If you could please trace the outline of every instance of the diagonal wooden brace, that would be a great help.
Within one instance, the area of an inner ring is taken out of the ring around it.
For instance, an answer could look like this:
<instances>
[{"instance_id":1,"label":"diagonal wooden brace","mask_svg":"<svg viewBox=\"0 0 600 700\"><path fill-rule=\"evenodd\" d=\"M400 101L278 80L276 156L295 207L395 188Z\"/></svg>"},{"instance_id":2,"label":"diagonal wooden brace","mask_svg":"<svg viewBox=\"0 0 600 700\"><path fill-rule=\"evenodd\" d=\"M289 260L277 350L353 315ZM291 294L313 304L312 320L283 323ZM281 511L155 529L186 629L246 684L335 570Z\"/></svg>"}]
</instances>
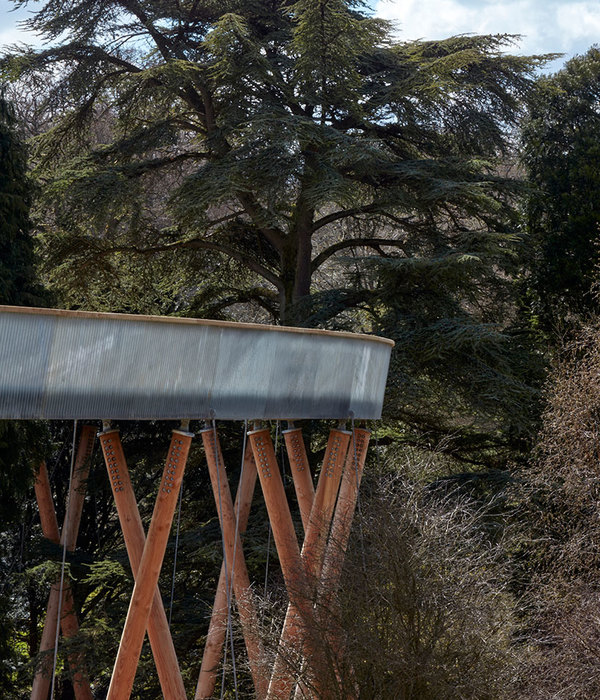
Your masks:
<instances>
[{"instance_id":1,"label":"diagonal wooden brace","mask_svg":"<svg viewBox=\"0 0 600 700\"><path fill-rule=\"evenodd\" d=\"M305 532L307 530L314 498L315 494L315 490L302 436L302 430L299 428L291 428L282 432L284 438L297 499L299 505L302 523Z\"/></svg>"},{"instance_id":2,"label":"diagonal wooden brace","mask_svg":"<svg viewBox=\"0 0 600 700\"><path fill-rule=\"evenodd\" d=\"M191 433L178 430L174 430L149 529L135 580L135 584L110 683L107 700L128 700L131 693L145 634L156 593L157 585L168 540L192 437ZM124 481L118 478L112 480L116 485L113 490L117 488L124 488Z\"/></svg>"},{"instance_id":3,"label":"diagonal wooden brace","mask_svg":"<svg viewBox=\"0 0 600 700\"><path fill-rule=\"evenodd\" d=\"M319 602L326 605L333 599L341 578L343 563L348 544L361 481L370 438L370 431L358 427L354 432L353 438L349 448L341 483L330 536L328 541L323 564L321 580L323 587L319 594Z\"/></svg>"},{"instance_id":4,"label":"diagonal wooden brace","mask_svg":"<svg viewBox=\"0 0 600 700\"><path fill-rule=\"evenodd\" d=\"M298 543L271 438L267 428L248 432L257 467L258 474L268 513L283 575L294 619L294 625L298 628L304 654L308 658L314 658L311 635L315 628L314 619L308 584L301 558ZM268 697L272 697L270 688Z\"/></svg>"},{"instance_id":5,"label":"diagonal wooden brace","mask_svg":"<svg viewBox=\"0 0 600 700\"><path fill-rule=\"evenodd\" d=\"M306 534L302 550L302 558L312 591L315 590L320 575L328 536L349 443L352 434L348 431L337 429L331 431L317 488L310 516L309 527Z\"/></svg>"},{"instance_id":6,"label":"diagonal wooden brace","mask_svg":"<svg viewBox=\"0 0 600 700\"><path fill-rule=\"evenodd\" d=\"M258 633L258 620L239 532L236 533L236 514L234 509L220 444L214 427L200 431L204 447L216 505L224 540L226 594L228 594L227 587L235 593L239 615L257 696L260 700L266 696L268 681L261 669L264 656Z\"/></svg>"},{"instance_id":7,"label":"diagonal wooden brace","mask_svg":"<svg viewBox=\"0 0 600 700\"><path fill-rule=\"evenodd\" d=\"M370 438L370 431L360 428L354 430L352 442L349 448L332 526L325 554L317 602L321 614L320 619L323 624L324 633L329 637L336 659L342 658L341 639L341 631L336 631L334 619L335 597L341 578L344 559L348 545L362 477ZM315 681L317 698L323 696L318 676ZM347 700L353 700L357 696L346 689Z\"/></svg>"},{"instance_id":8,"label":"diagonal wooden brace","mask_svg":"<svg viewBox=\"0 0 600 700\"><path fill-rule=\"evenodd\" d=\"M222 565L203 654L202 662L195 695L195 700L207 700L212 697L216 681L218 665L221 661L226 634L226 628L228 609L228 594L227 583L229 578L225 560ZM235 514L239 514L238 530L241 539L245 534L255 487L257 475L255 461L251 450L248 446L245 452L244 461L234 505Z\"/></svg>"},{"instance_id":9,"label":"diagonal wooden brace","mask_svg":"<svg viewBox=\"0 0 600 700\"><path fill-rule=\"evenodd\" d=\"M351 433L347 431L337 429L331 431L328 442L302 549L301 556L308 583L311 596L316 592L322 566L325 549L335 505ZM293 611L289 605L280 638L279 652L276 658L269 687L269 697L278 698L288 698L295 683L286 666L286 650L299 644L301 631L297 624Z\"/></svg>"},{"instance_id":10,"label":"diagonal wooden brace","mask_svg":"<svg viewBox=\"0 0 600 700\"><path fill-rule=\"evenodd\" d=\"M46 465L42 463L36 476L35 488L43 534L48 539L56 544L66 544L67 550L71 552L75 549L85 494L85 489L90 466L90 459L96 430L94 426L84 425L82 430L74 463L74 469L62 531L60 536L51 492ZM54 648L55 643L60 594L60 584L56 581L51 588L39 653L46 655L36 672L32 687L31 700L46 700L51 682L50 650ZM81 654L70 654L68 659L72 674L73 687L76 700L94 700ZM74 637L80 629L74 607L73 595L69 582L64 581L61 608L61 630L65 638Z\"/></svg>"},{"instance_id":11,"label":"diagonal wooden brace","mask_svg":"<svg viewBox=\"0 0 600 700\"><path fill-rule=\"evenodd\" d=\"M146 538L131 481L118 430L114 429L99 434L100 440L118 515L133 575L136 579L145 544ZM163 603L158 587L156 586L147 627L148 635L163 694L165 700L185 700L186 694Z\"/></svg>"}]
</instances>

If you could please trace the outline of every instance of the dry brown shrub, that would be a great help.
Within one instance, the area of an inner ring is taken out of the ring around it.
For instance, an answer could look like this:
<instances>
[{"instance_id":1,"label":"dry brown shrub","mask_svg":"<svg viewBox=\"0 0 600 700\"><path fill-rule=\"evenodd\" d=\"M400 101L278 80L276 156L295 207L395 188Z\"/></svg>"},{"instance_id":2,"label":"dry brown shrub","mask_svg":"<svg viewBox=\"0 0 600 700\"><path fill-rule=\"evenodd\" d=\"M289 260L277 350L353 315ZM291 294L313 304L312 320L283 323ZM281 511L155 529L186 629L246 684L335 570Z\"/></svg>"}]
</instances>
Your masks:
<instances>
[{"instance_id":1,"label":"dry brown shrub","mask_svg":"<svg viewBox=\"0 0 600 700\"><path fill-rule=\"evenodd\" d=\"M311 644L315 652L310 665L319 672L317 680L301 662L301 650L285 650L289 672L302 682L297 696L325 700L393 700L498 700L509 696L508 692L518 664L511 643L514 628L513 601L507 590L508 573L505 566L504 542L490 543L484 515L455 494L438 496L400 476L380 477L363 496L344 567L341 586L331 606L316 605L317 627L310 630ZM277 636L271 638L271 650L276 647Z\"/></svg>"},{"instance_id":2,"label":"dry brown shrub","mask_svg":"<svg viewBox=\"0 0 600 700\"><path fill-rule=\"evenodd\" d=\"M535 462L524 476L525 487L529 497L529 517L532 537L526 564L529 592L529 609L525 631L534 650L519 685L520 696L536 700L594 700L600 696L600 322L586 328L566 350L557 365L548 392L548 403Z\"/></svg>"}]
</instances>

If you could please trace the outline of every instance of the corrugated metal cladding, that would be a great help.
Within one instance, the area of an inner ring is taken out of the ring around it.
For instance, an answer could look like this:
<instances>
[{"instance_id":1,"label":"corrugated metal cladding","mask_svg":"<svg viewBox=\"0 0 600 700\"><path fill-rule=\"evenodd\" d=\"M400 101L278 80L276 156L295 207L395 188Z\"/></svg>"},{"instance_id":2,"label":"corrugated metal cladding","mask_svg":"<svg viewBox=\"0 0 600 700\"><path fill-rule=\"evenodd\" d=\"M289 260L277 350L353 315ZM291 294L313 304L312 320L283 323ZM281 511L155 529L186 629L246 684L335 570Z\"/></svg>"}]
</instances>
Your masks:
<instances>
[{"instance_id":1,"label":"corrugated metal cladding","mask_svg":"<svg viewBox=\"0 0 600 700\"><path fill-rule=\"evenodd\" d=\"M181 419L253 419L348 418L376 419L380 417L392 343L372 337L324 332L301 332L261 326L171 319L0 307L0 419Z\"/></svg>"}]
</instances>

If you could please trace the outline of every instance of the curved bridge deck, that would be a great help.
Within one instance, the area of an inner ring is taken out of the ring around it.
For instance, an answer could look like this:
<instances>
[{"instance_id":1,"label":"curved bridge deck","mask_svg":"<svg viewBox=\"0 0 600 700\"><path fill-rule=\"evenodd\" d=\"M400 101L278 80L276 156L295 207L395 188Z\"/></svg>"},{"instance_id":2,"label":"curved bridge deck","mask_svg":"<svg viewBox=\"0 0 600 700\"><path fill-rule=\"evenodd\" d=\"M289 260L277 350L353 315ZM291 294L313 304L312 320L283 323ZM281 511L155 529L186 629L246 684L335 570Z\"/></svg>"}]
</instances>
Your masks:
<instances>
[{"instance_id":1,"label":"curved bridge deck","mask_svg":"<svg viewBox=\"0 0 600 700\"><path fill-rule=\"evenodd\" d=\"M262 419L343 418L379 419L393 341L372 336L306 329L176 318L96 313L0 306L0 419Z\"/></svg>"}]
</instances>

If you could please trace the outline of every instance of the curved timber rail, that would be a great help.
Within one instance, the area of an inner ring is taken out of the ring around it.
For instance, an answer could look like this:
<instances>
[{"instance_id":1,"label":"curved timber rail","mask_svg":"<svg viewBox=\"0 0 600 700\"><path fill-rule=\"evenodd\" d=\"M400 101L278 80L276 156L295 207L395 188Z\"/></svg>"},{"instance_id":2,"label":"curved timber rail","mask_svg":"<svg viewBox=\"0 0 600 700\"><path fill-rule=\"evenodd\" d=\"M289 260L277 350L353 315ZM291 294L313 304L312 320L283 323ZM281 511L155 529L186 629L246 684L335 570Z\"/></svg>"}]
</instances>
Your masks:
<instances>
[{"instance_id":1,"label":"curved timber rail","mask_svg":"<svg viewBox=\"0 0 600 700\"><path fill-rule=\"evenodd\" d=\"M373 336L317 330L179 318L96 313L0 306L0 419L226 419L335 419L340 418L379 419L393 341Z\"/></svg>"}]
</instances>

